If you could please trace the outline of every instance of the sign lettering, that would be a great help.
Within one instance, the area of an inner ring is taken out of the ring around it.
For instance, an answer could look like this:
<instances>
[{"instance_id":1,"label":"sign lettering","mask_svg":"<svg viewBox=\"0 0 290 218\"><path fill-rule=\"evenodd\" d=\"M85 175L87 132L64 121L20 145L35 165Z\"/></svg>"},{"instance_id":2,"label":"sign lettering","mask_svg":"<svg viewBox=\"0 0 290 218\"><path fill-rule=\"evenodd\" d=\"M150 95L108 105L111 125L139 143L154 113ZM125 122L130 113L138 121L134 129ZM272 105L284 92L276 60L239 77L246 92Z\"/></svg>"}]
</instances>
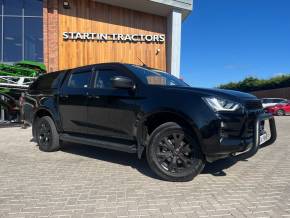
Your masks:
<instances>
[{"instance_id":1,"label":"sign lettering","mask_svg":"<svg viewBox=\"0 0 290 218\"><path fill-rule=\"evenodd\" d=\"M111 34L97 33L89 32L85 33L75 32L63 32L63 39L66 40L77 40L86 41L84 40L91 41L105 41L126 42L144 42L151 43L155 42L160 43L164 43L165 41L165 35L161 34L150 35L134 34Z\"/></svg>"}]
</instances>

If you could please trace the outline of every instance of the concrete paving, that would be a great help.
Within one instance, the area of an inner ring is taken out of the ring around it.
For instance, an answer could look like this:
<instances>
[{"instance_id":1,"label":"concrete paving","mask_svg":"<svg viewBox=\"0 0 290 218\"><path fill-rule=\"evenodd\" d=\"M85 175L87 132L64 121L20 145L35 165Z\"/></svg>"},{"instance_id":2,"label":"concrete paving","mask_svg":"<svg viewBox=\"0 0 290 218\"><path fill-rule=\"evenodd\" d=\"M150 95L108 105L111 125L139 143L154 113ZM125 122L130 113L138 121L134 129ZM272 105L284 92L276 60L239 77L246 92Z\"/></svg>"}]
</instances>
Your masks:
<instances>
[{"instance_id":1,"label":"concrete paving","mask_svg":"<svg viewBox=\"0 0 290 218\"><path fill-rule=\"evenodd\" d=\"M250 159L239 161L233 157L207 165L202 174L189 183L174 183L162 181L156 178L148 167L145 160L138 161L135 155L75 144L66 144L61 151L54 153L45 153L40 151L35 143L31 141L31 129L23 130L18 127L0 128L0 217L107 217L290 217L290 117L276 117L279 137L274 145L261 149L258 154Z\"/></svg>"}]
</instances>

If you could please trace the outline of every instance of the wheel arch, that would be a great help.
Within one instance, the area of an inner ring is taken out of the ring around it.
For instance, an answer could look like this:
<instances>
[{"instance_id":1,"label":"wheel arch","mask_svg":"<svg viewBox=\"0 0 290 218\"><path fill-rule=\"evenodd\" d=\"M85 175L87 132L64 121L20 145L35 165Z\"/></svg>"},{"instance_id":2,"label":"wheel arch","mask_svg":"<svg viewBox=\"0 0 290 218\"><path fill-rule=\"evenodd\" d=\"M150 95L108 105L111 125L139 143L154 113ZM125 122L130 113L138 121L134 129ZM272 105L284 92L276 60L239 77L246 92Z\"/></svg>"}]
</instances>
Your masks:
<instances>
[{"instance_id":1,"label":"wheel arch","mask_svg":"<svg viewBox=\"0 0 290 218\"><path fill-rule=\"evenodd\" d=\"M55 117L54 117L52 112L47 108L39 108L34 114L32 124L32 133L34 138L36 135L35 130L37 129L35 129L37 121L42 117L47 116L51 117L51 118L55 124L55 125L57 129L58 130L59 130Z\"/></svg>"},{"instance_id":2,"label":"wheel arch","mask_svg":"<svg viewBox=\"0 0 290 218\"><path fill-rule=\"evenodd\" d=\"M191 131L199 144L201 140L200 139L201 137L197 128L193 120L189 117L182 113L176 111L168 110L164 110L160 111L157 111L150 113L143 117L143 118L140 122L137 129L137 136L138 154L138 158L142 158L141 157L146 146L148 145L149 141L149 137L152 132L159 126L167 122L175 122L182 126L186 127L187 128Z\"/></svg>"}]
</instances>

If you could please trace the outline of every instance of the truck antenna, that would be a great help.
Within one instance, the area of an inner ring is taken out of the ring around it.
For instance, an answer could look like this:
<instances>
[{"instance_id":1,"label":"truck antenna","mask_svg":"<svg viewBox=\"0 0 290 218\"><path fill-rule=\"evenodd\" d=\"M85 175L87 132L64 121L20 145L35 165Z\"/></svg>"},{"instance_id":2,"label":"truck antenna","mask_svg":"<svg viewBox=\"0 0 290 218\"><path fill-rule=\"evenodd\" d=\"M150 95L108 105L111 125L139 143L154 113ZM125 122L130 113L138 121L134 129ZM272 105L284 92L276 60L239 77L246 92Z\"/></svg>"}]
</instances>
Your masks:
<instances>
[{"instance_id":1,"label":"truck antenna","mask_svg":"<svg viewBox=\"0 0 290 218\"><path fill-rule=\"evenodd\" d=\"M137 56L136 56L139 61L144 65L141 66L145 67L149 67Z\"/></svg>"}]
</instances>

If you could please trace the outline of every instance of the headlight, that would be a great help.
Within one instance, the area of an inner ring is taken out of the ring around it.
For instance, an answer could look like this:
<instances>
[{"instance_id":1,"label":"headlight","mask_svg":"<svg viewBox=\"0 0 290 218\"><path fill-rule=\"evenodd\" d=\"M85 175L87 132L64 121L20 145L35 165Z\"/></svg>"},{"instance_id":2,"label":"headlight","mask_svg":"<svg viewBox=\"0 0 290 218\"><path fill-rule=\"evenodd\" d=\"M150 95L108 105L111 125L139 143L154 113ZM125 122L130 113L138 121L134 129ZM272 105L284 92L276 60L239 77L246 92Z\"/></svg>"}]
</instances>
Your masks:
<instances>
[{"instance_id":1,"label":"headlight","mask_svg":"<svg viewBox=\"0 0 290 218\"><path fill-rule=\"evenodd\" d=\"M212 97L207 97L203 98L208 105L215 111L217 112L222 111L235 111L242 107L241 106L239 103L234 102L230 100L220 98Z\"/></svg>"}]
</instances>

